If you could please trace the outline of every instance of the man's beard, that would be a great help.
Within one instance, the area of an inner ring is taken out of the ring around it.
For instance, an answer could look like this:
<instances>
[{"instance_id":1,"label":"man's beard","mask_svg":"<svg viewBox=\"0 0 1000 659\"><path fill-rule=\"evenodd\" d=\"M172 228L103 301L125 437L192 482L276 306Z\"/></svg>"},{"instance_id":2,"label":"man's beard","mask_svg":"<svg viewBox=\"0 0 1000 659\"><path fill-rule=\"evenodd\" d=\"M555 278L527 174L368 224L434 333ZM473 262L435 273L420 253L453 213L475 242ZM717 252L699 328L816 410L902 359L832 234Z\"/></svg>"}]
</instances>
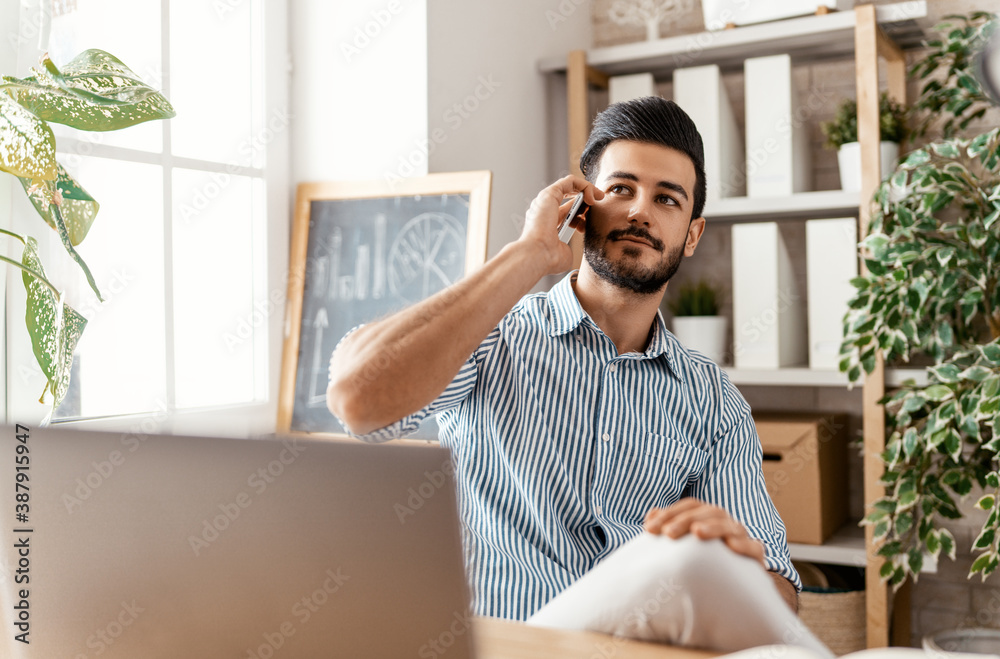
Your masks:
<instances>
[{"instance_id":1,"label":"man's beard","mask_svg":"<svg viewBox=\"0 0 1000 659\"><path fill-rule=\"evenodd\" d=\"M647 295L659 292L677 271L683 258L684 244L680 245L668 255L667 259L652 267L643 266L629 257L638 256L642 247L625 245L623 258L617 263L608 259L605 248L600 245L598 236L589 223L585 225L584 248L584 255L589 265L598 277L617 287L641 295ZM664 243L650 235L646 230L634 225L627 228L611 231L606 238L604 244L627 236L631 236L643 239L652 244L653 248L662 253L665 249Z\"/></svg>"}]
</instances>

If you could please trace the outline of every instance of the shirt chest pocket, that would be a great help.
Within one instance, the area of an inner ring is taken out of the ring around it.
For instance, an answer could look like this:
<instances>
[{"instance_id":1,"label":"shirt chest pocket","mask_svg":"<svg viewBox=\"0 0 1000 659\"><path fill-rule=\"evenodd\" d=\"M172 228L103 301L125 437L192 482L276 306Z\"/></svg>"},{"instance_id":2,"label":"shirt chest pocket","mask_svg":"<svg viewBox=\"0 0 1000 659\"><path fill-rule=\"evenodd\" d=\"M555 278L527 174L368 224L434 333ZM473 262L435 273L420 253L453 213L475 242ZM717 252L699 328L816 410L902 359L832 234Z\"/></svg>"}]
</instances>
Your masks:
<instances>
[{"instance_id":1,"label":"shirt chest pocket","mask_svg":"<svg viewBox=\"0 0 1000 659\"><path fill-rule=\"evenodd\" d=\"M647 489L658 500L658 505L665 505L677 500L682 494L687 485L699 477L705 470L709 454L687 442L664 435L646 433L641 442L638 458L639 478L641 489Z\"/></svg>"}]
</instances>

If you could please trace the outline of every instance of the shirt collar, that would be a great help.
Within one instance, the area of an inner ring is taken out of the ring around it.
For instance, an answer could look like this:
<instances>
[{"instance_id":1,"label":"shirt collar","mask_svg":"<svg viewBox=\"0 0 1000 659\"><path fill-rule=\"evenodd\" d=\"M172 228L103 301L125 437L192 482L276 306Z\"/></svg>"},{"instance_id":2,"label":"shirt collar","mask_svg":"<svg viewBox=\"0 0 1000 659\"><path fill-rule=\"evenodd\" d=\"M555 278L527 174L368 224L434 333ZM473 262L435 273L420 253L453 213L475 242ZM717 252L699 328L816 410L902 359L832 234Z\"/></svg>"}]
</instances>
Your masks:
<instances>
[{"instance_id":1,"label":"shirt collar","mask_svg":"<svg viewBox=\"0 0 1000 659\"><path fill-rule=\"evenodd\" d=\"M548 296L549 318L549 336L554 337L574 331L584 320L593 325L594 329L600 330L580 304L572 285L578 273L575 269L568 274L550 289ZM645 352L637 357L652 359L663 356L672 375L681 381L680 372L677 365L679 343L667 330L661 313L659 309L654 319L653 334Z\"/></svg>"},{"instance_id":2,"label":"shirt collar","mask_svg":"<svg viewBox=\"0 0 1000 659\"><path fill-rule=\"evenodd\" d=\"M673 355L669 343L668 337L672 338L667 331L661 312L658 309L654 320L652 336L646 350L645 355L649 357L655 357L665 353L667 360L672 362Z\"/></svg>"},{"instance_id":3,"label":"shirt collar","mask_svg":"<svg viewBox=\"0 0 1000 659\"><path fill-rule=\"evenodd\" d=\"M575 270L569 273L550 289L548 296L549 316L549 335L553 337L568 333L578 327L580 323L590 318L583 309L573 289L572 284L579 272Z\"/></svg>"}]
</instances>

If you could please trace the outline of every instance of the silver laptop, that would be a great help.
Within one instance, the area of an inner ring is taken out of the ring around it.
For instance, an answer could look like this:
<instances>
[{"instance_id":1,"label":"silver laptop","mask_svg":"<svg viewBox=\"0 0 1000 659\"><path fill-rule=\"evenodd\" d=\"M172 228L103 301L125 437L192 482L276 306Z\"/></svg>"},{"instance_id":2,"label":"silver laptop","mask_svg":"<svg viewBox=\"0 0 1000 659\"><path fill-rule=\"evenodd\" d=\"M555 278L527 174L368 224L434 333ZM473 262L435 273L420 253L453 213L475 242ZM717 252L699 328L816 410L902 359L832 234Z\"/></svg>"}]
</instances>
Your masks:
<instances>
[{"instance_id":1,"label":"silver laptop","mask_svg":"<svg viewBox=\"0 0 1000 659\"><path fill-rule=\"evenodd\" d=\"M41 428L0 427L0 507L4 541L0 559L0 601L3 621L0 657L43 659L190 657L248 659L332 657L470 657L473 643L452 473L447 450L429 446L379 446L303 439L253 440L141 435Z\"/></svg>"}]
</instances>

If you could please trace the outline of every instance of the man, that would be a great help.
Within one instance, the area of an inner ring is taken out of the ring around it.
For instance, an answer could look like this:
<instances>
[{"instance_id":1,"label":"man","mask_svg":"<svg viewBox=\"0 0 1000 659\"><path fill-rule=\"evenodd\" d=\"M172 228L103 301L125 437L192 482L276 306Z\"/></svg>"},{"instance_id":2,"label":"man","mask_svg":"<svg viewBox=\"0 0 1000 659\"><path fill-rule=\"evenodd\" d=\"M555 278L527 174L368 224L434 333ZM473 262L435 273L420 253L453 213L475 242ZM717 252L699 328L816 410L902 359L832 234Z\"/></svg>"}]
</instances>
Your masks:
<instances>
[{"instance_id":1,"label":"man","mask_svg":"<svg viewBox=\"0 0 1000 659\"><path fill-rule=\"evenodd\" d=\"M332 356L328 406L353 434L378 441L410 432L429 414L438 414L442 444L453 450L478 614L524 620L644 529L654 534L721 539L730 550L764 565L788 604L795 609L799 579L789 560L783 525L767 495L760 470L761 450L748 405L715 363L686 349L666 330L658 309L668 283L684 256L693 255L704 230L705 184L702 141L691 119L673 102L650 97L613 105L598 116L580 163L586 180L570 175L542 190L530 205L522 235L482 267L445 291L385 319L363 326L345 337ZM570 248L559 240L556 228L569 209L563 200L581 191L591 208L585 219L573 219L585 242L585 261L547 293L524 296L544 276L568 270L573 262Z\"/></svg>"}]
</instances>

